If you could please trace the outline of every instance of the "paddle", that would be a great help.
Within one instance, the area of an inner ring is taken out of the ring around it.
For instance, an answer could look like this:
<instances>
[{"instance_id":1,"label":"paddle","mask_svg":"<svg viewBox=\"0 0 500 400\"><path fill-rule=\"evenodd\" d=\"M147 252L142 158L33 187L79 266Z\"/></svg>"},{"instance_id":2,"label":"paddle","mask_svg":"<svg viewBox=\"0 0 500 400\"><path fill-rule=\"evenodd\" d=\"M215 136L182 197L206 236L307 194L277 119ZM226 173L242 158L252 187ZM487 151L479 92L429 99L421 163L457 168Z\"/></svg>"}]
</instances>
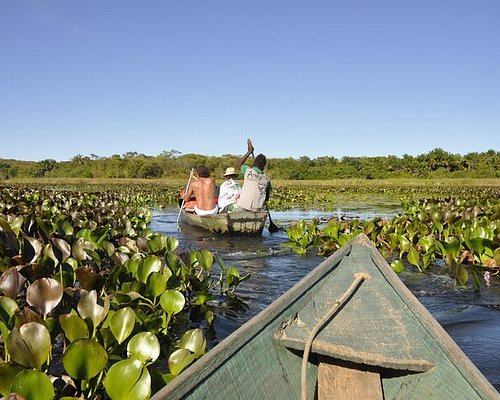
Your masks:
<instances>
[{"instance_id":1,"label":"paddle","mask_svg":"<svg viewBox=\"0 0 500 400\"><path fill-rule=\"evenodd\" d=\"M280 228L275 224L273 222L271 218L270 210L269 209L267 204L266 202L265 206L268 213L269 223L268 229L270 233L273 233L277 232Z\"/></svg>"},{"instance_id":2,"label":"paddle","mask_svg":"<svg viewBox=\"0 0 500 400\"><path fill-rule=\"evenodd\" d=\"M178 230L180 230L179 221L181 214L182 210L184 206L185 200L183 195L182 201L180 206L180 210L177 217L177 226ZM184 195L188 192L191 180L193 175L194 169L195 168L192 168L184 193Z\"/></svg>"}]
</instances>

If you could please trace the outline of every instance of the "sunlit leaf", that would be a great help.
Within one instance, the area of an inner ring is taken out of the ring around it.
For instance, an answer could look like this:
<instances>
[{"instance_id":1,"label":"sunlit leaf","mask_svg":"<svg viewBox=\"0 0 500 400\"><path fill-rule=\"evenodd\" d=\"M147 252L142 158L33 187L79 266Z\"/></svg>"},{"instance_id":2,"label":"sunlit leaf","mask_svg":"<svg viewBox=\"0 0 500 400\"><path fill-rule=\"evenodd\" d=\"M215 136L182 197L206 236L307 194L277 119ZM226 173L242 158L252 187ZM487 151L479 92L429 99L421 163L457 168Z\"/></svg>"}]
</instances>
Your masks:
<instances>
[{"instance_id":1,"label":"sunlit leaf","mask_svg":"<svg viewBox=\"0 0 500 400\"><path fill-rule=\"evenodd\" d=\"M196 259L202 268L206 270L209 270L212 266L214 262L214 256L210 251L206 250L200 250L196 252Z\"/></svg>"},{"instance_id":2,"label":"sunlit leaf","mask_svg":"<svg viewBox=\"0 0 500 400\"><path fill-rule=\"evenodd\" d=\"M145 400L149 398L151 389L151 377L146 367L138 360L133 358L120 361L111 366L107 373L103 383L106 391L111 400Z\"/></svg>"},{"instance_id":3,"label":"sunlit leaf","mask_svg":"<svg viewBox=\"0 0 500 400\"><path fill-rule=\"evenodd\" d=\"M166 271L170 274L167 275L163 273L159 272L152 272L148 277L146 285L146 295L156 297L163 293L166 289L168 278L171 274L169 269L167 267Z\"/></svg>"},{"instance_id":4,"label":"sunlit leaf","mask_svg":"<svg viewBox=\"0 0 500 400\"><path fill-rule=\"evenodd\" d=\"M129 337L132 332L134 328L135 322L135 314L131 307L124 307L115 312L111 318L110 323L110 328L119 345L120 344Z\"/></svg>"},{"instance_id":5,"label":"sunlit leaf","mask_svg":"<svg viewBox=\"0 0 500 400\"><path fill-rule=\"evenodd\" d=\"M87 325L84 320L75 314L67 314L59 316L59 320L61 327L63 330L66 338L71 342L75 341L76 339L89 338L89 331Z\"/></svg>"},{"instance_id":6,"label":"sunlit leaf","mask_svg":"<svg viewBox=\"0 0 500 400\"><path fill-rule=\"evenodd\" d=\"M94 329L104 320L106 316L109 309L109 300L105 299L105 303L104 307L99 305L97 302L97 293L94 289L93 291L83 293L78 303L77 308L79 315L84 319L89 319L92 321Z\"/></svg>"},{"instance_id":7,"label":"sunlit leaf","mask_svg":"<svg viewBox=\"0 0 500 400\"><path fill-rule=\"evenodd\" d=\"M180 373L196 359L195 355L187 349L178 349L171 354L168 359L168 363L169 369L171 374L176 376Z\"/></svg>"},{"instance_id":8,"label":"sunlit leaf","mask_svg":"<svg viewBox=\"0 0 500 400\"><path fill-rule=\"evenodd\" d=\"M184 307L185 303L185 299L184 295L180 292L176 290L167 290L160 296L160 305L168 314L173 315L179 313Z\"/></svg>"},{"instance_id":9,"label":"sunlit leaf","mask_svg":"<svg viewBox=\"0 0 500 400\"><path fill-rule=\"evenodd\" d=\"M159 272L161 268L161 262L160 258L154 255L150 255L145 257L141 261L138 268L137 273L137 277L141 282L146 283L149 275L153 272Z\"/></svg>"},{"instance_id":10,"label":"sunlit leaf","mask_svg":"<svg viewBox=\"0 0 500 400\"><path fill-rule=\"evenodd\" d=\"M43 372L32 370L26 370L19 373L13 380L9 391L24 397L25 399L34 400L51 400L54 398L55 394L53 385L49 377Z\"/></svg>"},{"instance_id":11,"label":"sunlit leaf","mask_svg":"<svg viewBox=\"0 0 500 400\"><path fill-rule=\"evenodd\" d=\"M11 331L7 339L7 348L11 356L12 360L26 367L31 368L40 369L49 359L51 344L50 334L47 328L42 324L35 322L29 322L22 325L20 328L14 327Z\"/></svg>"},{"instance_id":12,"label":"sunlit leaf","mask_svg":"<svg viewBox=\"0 0 500 400\"><path fill-rule=\"evenodd\" d=\"M26 297L27 303L34 307L44 316L51 312L59 303L61 301L63 294L63 287L59 282L51 278L41 278L32 283L27 290Z\"/></svg>"},{"instance_id":13,"label":"sunlit leaf","mask_svg":"<svg viewBox=\"0 0 500 400\"><path fill-rule=\"evenodd\" d=\"M404 269L404 263L399 259L392 261L391 264L392 269L397 273L399 273L403 271Z\"/></svg>"},{"instance_id":14,"label":"sunlit leaf","mask_svg":"<svg viewBox=\"0 0 500 400\"><path fill-rule=\"evenodd\" d=\"M195 355L196 359L205 353L206 344L206 340L201 329L197 328L198 329L192 329L185 332L182 336L179 344L179 348L186 349L190 350Z\"/></svg>"},{"instance_id":15,"label":"sunlit leaf","mask_svg":"<svg viewBox=\"0 0 500 400\"><path fill-rule=\"evenodd\" d=\"M72 342L63 355L62 360L63 366L65 370L72 378L82 380L80 379L88 380L100 373L106 366L108 359L107 351L96 341L89 339L78 339Z\"/></svg>"},{"instance_id":16,"label":"sunlit leaf","mask_svg":"<svg viewBox=\"0 0 500 400\"><path fill-rule=\"evenodd\" d=\"M131 338L127 346L127 353L128 357L133 358L140 360L143 364L148 364L152 363L158 359L160 352L160 344L157 337L153 333L149 332L140 332Z\"/></svg>"}]
</instances>

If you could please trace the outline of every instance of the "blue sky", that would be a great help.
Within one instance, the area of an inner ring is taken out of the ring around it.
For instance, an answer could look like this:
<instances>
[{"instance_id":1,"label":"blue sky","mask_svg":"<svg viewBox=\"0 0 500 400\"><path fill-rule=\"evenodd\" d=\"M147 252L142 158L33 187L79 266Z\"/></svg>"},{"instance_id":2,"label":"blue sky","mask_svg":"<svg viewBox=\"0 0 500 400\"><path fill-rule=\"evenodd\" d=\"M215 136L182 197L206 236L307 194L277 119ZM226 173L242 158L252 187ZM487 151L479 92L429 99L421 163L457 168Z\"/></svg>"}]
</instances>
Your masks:
<instances>
[{"instance_id":1,"label":"blue sky","mask_svg":"<svg viewBox=\"0 0 500 400\"><path fill-rule=\"evenodd\" d=\"M310 0L306 1L288 0L79 0L7 0L0 7L0 158L38 161L44 159L68 160L77 154L107 156L133 151L153 156L169 150L210 155L244 154L248 137L252 139L257 151L273 157L363 156L421 154L438 147L450 152L463 154L500 148L500 0Z\"/></svg>"}]
</instances>

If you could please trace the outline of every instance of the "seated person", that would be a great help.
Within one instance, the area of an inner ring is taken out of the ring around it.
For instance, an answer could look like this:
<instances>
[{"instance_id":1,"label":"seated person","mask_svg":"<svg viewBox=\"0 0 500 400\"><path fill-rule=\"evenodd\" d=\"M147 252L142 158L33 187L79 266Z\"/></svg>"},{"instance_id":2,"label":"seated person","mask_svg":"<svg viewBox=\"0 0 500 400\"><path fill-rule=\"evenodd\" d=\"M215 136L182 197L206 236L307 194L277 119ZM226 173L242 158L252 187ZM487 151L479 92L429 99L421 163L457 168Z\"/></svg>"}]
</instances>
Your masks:
<instances>
[{"instance_id":1,"label":"seated person","mask_svg":"<svg viewBox=\"0 0 500 400\"><path fill-rule=\"evenodd\" d=\"M241 185L234 180L239 176L234 167L228 167L224 175L223 175L225 180L220 187L218 199L219 212L231 212L237 210L236 202L239 197L241 189Z\"/></svg>"},{"instance_id":2,"label":"seated person","mask_svg":"<svg viewBox=\"0 0 500 400\"><path fill-rule=\"evenodd\" d=\"M195 173L191 176L192 180L186 193L183 197L184 201L189 201L193 193L197 201L194 207L195 213L199 215L212 215L218 213L218 208L215 197L215 191L216 187L214 178L210 176L210 172L206 166L202 165L202 166L197 167Z\"/></svg>"}]
</instances>

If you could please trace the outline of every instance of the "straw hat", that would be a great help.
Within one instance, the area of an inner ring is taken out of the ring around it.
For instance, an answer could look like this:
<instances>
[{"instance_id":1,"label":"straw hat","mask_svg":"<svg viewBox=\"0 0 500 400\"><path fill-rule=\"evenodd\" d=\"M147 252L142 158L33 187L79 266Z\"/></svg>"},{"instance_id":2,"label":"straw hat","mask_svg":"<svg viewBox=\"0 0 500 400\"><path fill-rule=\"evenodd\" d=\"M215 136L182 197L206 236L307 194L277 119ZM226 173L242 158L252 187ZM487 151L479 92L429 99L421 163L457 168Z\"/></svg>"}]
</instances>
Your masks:
<instances>
[{"instance_id":1,"label":"straw hat","mask_svg":"<svg viewBox=\"0 0 500 400\"><path fill-rule=\"evenodd\" d=\"M234 167L228 167L225 172L223 176L237 176L240 174L238 173L237 173Z\"/></svg>"}]
</instances>

